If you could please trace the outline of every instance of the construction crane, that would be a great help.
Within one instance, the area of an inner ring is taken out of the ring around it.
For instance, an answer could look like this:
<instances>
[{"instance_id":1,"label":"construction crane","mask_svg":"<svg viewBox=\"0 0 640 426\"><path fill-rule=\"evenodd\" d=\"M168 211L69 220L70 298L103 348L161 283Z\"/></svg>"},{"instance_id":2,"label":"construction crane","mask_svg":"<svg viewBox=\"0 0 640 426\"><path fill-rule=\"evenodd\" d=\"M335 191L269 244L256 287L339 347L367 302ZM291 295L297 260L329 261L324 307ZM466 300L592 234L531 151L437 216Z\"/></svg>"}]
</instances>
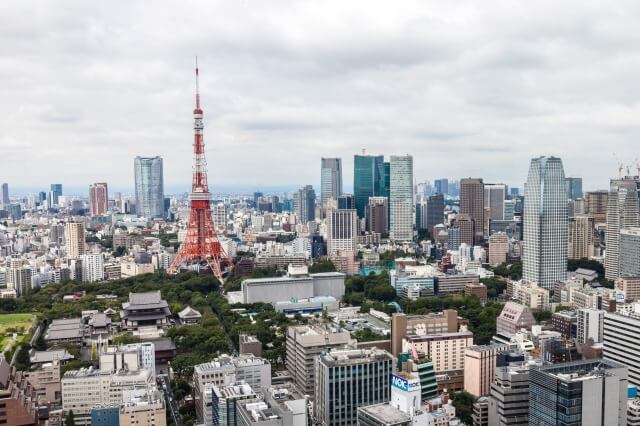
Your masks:
<instances>
[{"instance_id":1,"label":"construction crane","mask_svg":"<svg viewBox=\"0 0 640 426\"><path fill-rule=\"evenodd\" d=\"M622 174L624 168L624 164L623 163L615 152L614 151L613 155L618 165L618 174L621 179L623 177Z\"/></svg>"}]
</instances>

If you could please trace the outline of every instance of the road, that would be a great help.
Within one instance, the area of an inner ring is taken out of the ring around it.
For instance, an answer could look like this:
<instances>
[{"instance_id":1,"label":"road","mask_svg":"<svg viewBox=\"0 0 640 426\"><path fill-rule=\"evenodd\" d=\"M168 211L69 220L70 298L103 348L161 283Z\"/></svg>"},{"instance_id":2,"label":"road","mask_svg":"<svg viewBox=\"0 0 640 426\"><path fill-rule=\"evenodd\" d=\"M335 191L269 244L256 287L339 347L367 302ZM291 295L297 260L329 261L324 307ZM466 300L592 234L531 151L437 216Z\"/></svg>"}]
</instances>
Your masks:
<instances>
[{"instance_id":1,"label":"road","mask_svg":"<svg viewBox=\"0 0 640 426\"><path fill-rule=\"evenodd\" d=\"M163 389L165 394L166 404L170 411L173 421L176 426L182 426L182 420L177 404L174 397L170 381L166 375L156 377L159 384Z\"/></svg>"}]
</instances>

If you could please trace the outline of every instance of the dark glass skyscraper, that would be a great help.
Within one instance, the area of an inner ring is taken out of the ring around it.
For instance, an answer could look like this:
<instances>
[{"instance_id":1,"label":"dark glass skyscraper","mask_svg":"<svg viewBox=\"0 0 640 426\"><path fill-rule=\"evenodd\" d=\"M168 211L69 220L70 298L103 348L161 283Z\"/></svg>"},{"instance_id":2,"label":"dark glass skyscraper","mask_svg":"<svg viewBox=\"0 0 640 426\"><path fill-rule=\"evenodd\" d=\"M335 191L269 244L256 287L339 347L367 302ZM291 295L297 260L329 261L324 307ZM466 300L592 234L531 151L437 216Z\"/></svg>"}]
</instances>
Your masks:
<instances>
[{"instance_id":1,"label":"dark glass skyscraper","mask_svg":"<svg viewBox=\"0 0 640 426\"><path fill-rule=\"evenodd\" d=\"M448 179L446 178L442 178L440 179L436 179L434 182L434 187L436 194L442 194L447 195L448 193Z\"/></svg>"},{"instance_id":2,"label":"dark glass skyscraper","mask_svg":"<svg viewBox=\"0 0 640 426\"><path fill-rule=\"evenodd\" d=\"M354 196L351 194L345 194L338 196L337 202L338 204L338 209L355 209Z\"/></svg>"},{"instance_id":3,"label":"dark glass skyscraper","mask_svg":"<svg viewBox=\"0 0 640 426\"><path fill-rule=\"evenodd\" d=\"M297 201L296 212L298 216L301 223L304 223L315 220L315 206L316 196L315 191L311 185L307 185L300 189L296 195Z\"/></svg>"},{"instance_id":4,"label":"dark glass skyscraper","mask_svg":"<svg viewBox=\"0 0 640 426\"><path fill-rule=\"evenodd\" d=\"M388 196L388 188L385 195L385 165L383 156L359 155L354 155L354 191L355 205L358 217L363 218L365 215L367 205L371 196Z\"/></svg>"},{"instance_id":5,"label":"dark glass skyscraper","mask_svg":"<svg viewBox=\"0 0 640 426\"><path fill-rule=\"evenodd\" d=\"M583 198L582 182L582 178L576 177L566 177L565 180L568 198L572 200Z\"/></svg>"},{"instance_id":6,"label":"dark glass skyscraper","mask_svg":"<svg viewBox=\"0 0 640 426\"><path fill-rule=\"evenodd\" d=\"M433 235L433 230L435 226L439 224L444 223L444 209L445 205L443 192L435 195L430 196L427 200L426 207L426 212L422 213L426 215L426 228L433 239L435 239L435 235Z\"/></svg>"}]
</instances>

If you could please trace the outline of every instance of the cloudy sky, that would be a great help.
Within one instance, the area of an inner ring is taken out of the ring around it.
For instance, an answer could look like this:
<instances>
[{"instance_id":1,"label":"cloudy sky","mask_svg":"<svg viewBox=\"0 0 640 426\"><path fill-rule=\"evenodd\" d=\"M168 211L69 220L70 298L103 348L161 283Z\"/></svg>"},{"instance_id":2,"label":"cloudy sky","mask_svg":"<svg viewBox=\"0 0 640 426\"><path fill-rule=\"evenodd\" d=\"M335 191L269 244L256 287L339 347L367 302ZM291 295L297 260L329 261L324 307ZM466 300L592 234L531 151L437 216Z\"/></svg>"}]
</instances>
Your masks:
<instances>
[{"instance_id":1,"label":"cloudy sky","mask_svg":"<svg viewBox=\"0 0 640 426\"><path fill-rule=\"evenodd\" d=\"M617 175L615 154L627 164L640 157L640 31L640 1L551 1L281 1L5 1L0 2L0 179L15 187L34 188L58 181L71 188L84 188L93 181L104 181L124 192L133 190L133 157L162 155L167 189L186 189L190 186L194 56L199 55L211 189L289 187L319 183L320 156L343 157L346 188L352 187L353 153L413 154L416 180L473 176L520 186L525 177L531 156L561 155L567 175L583 176L585 189L606 187L608 178Z\"/></svg>"}]
</instances>

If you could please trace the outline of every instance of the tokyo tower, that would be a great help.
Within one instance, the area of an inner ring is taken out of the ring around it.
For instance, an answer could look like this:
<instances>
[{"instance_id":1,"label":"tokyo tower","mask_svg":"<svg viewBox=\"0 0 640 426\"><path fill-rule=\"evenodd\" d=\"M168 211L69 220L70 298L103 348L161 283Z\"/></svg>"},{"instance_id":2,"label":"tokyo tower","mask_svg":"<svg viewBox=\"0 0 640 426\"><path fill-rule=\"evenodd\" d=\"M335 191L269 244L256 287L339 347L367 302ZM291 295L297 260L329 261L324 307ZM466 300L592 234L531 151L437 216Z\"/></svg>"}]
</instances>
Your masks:
<instances>
[{"instance_id":1,"label":"tokyo tower","mask_svg":"<svg viewBox=\"0 0 640 426\"><path fill-rule=\"evenodd\" d=\"M194 118L194 161L191 193L189 197L190 203L190 213L185 240L181 245L177 255L167 272L174 273L184 264L195 263L202 265L207 264L213 273L222 284L223 280L223 265L229 271L233 266L233 262L221 245L216 234L212 217L210 202L211 198L208 187L203 135L203 111L200 106L199 83L199 71L196 57L196 105L193 112Z\"/></svg>"}]
</instances>

